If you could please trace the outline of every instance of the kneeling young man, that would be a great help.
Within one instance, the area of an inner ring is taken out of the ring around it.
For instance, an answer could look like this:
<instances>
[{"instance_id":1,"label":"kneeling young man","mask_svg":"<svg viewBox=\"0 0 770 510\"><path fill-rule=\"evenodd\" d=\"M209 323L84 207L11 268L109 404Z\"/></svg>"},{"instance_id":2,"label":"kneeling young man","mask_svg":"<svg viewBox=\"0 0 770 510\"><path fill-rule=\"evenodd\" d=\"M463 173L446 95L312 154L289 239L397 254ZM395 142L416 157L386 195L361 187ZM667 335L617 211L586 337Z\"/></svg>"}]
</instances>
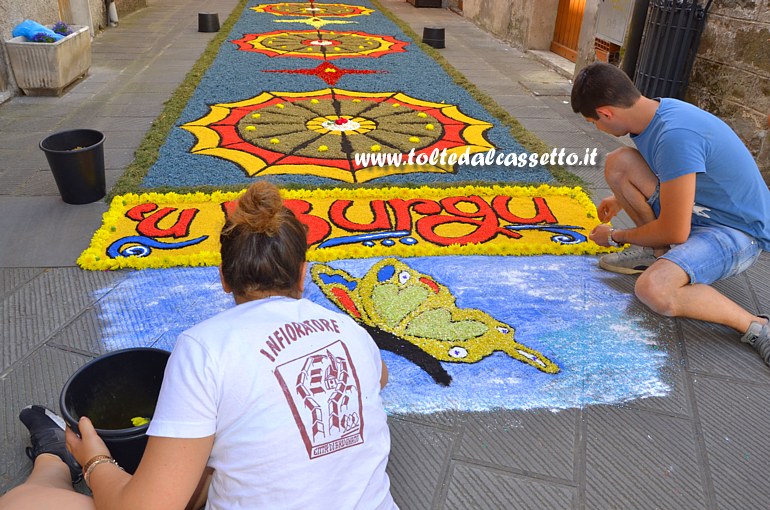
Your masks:
<instances>
[{"instance_id":1,"label":"kneeling young man","mask_svg":"<svg viewBox=\"0 0 770 510\"><path fill-rule=\"evenodd\" d=\"M599 220L607 222L624 209L637 227L629 229L614 229L606 224L599 225L590 234L591 240L602 246L636 245L644 249L629 249L601 257L600 266L606 270L624 274L642 273L634 286L637 297L654 311L667 316L692 318L729 326L743 335L741 340L752 345L770 366L770 328L768 315L755 316L710 286L713 282L743 272L756 261L762 250L770 250L770 193L751 154L732 129L715 116L688 103L671 98L651 99L643 96L623 71L609 64L595 63L582 69L575 80L571 94L571 107L600 130L615 136L630 134L637 148L623 147L607 155L604 176L614 195L601 201L598 207Z\"/></svg>"}]
</instances>

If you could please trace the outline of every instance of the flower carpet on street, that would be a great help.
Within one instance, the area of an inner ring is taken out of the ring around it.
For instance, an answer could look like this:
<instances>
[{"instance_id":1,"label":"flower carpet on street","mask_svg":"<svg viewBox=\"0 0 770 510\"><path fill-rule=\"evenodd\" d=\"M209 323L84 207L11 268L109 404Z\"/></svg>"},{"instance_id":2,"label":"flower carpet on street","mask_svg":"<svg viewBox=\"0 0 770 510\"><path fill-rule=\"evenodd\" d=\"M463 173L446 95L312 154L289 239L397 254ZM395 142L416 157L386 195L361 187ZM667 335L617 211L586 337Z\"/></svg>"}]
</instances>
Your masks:
<instances>
[{"instance_id":1,"label":"flower carpet on street","mask_svg":"<svg viewBox=\"0 0 770 510\"><path fill-rule=\"evenodd\" d=\"M588 241L589 232L599 223L594 204L581 188L560 186L547 163L514 137L510 120L497 118L481 102L375 4L365 0L345 2L249 2L230 24L227 36L157 152L130 192L114 196L102 225L77 263L88 270L134 269L96 302L104 329L102 350L147 346L171 349L180 331L233 305L218 283L219 233L244 188L257 179L267 179L281 187L284 203L307 226L309 251L304 297L350 316L370 333L380 347L391 376L383 395L389 412L549 408L558 409L664 395L669 389L659 376L667 356L654 345L659 333L647 327L629 292L607 283L613 278L597 269L594 255L611 251Z\"/></svg>"},{"instance_id":2,"label":"flower carpet on street","mask_svg":"<svg viewBox=\"0 0 770 510\"><path fill-rule=\"evenodd\" d=\"M554 179L546 168L497 165L411 165L395 169L363 167L354 161L354 153L372 152L429 154L438 148L455 154L485 152L493 148L506 153L527 152L509 133L510 128L491 115L435 61L386 16L366 2L344 3L301 2L297 3L249 3L216 56L142 182L142 187L221 186L246 185L258 176L270 176L274 183L306 186L334 186L340 183L359 184L415 185L478 182L519 183L549 183Z\"/></svg>"},{"instance_id":3,"label":"flower carpet on street","mask_svg":"<svg viewBox=\"0 0 770 510\"><path fill-rule=\"evenodd\" d=\"M587 234L598 222L589 198L579 189L543 185L536 187L469 186L454 188L373 188L317 190L283 190L284 202L308 228L308 260L316 261L383 256L412 256L464 254L528 255L545 254L591 254L606 250L588 241ZM242 192L217 193L123 195L115 198L90 246L77 262L89 270L219 264L219 234L228 212Z\"/></svg>"}]
</instances>

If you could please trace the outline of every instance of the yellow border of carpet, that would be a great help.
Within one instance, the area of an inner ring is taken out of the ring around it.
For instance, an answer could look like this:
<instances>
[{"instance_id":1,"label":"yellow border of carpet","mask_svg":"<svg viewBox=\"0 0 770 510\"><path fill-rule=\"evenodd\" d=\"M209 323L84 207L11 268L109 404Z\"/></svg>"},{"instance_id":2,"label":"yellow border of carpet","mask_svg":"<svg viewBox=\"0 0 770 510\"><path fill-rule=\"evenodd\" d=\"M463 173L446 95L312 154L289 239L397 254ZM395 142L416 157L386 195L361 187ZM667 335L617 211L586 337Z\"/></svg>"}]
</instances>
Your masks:
<instances>
[{"instance_id":1,"label":"yellow border of carpet","mask_svg":"<svg viewBox=\"0 0 770 510\"><path fill-rule=\"evenodd\" d=\"M499 186L467 186L447 188L401 188L306 190L281 190L285 203L308 227L309 243L308 260L317 261L384 256L490 255L593 254L610 252L585 238L599 222L594 205L582 189L542 185L537 187ZM93 270L111 270L123 268L153 268L219 265L219 232L224 224L226 211L244 191L182 194L170 193L125 194L114 198L90 244L77 261L81 268Z\"/></svg>"}]
</instances>

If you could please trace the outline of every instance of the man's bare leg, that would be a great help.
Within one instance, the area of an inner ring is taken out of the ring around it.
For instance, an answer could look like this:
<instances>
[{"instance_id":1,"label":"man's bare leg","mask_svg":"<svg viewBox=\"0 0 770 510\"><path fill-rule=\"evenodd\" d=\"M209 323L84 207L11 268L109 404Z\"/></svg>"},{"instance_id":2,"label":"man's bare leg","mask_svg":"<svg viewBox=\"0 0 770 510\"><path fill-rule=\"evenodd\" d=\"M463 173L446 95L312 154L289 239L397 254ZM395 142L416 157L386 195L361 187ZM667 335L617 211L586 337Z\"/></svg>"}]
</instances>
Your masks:
<instances>
[{"instance_id":1,"label":"man's bare leg","mask_svg":"<svg viewBox=\"0 0 770 510\"><path fill-rule=\"evenodd\" d=\"M630 217L637 227L651 222L657 218L647 201L654 193L658 184L658 180L637 149L626 147L616 150L607 155L605 166L605 178L613 193L622 208Z\"/></svg>"},{"instance_id":2,"label":"man's bare leg","mask_svg":"<svg viewBox=\"0 0 770 510\"><path fill-rule=\"evenodd\" d=\"M652 310L662 315L674 317L684 317L721 324L732 328L741 333L745 333L752 322L764 323L765 320L750 313L709 285L700 284L690 285L687 273L673 262L663 259L659 259L638 277L635 290L637 297ZM635 149L626 147L615 150L607 156L605 168L605 178L621 206L638 227L655 219L654 213L647 201L654 192L659 182L639 152ZM656 250L656 255L661 255L663 250Z\"/></svg>"},{"instance_id":3,"label":"man's bare leg","mask_svg":"<svg viewBox=\"0 0 770 510\"><path fill-rule=\"evenodd\" d=\"M683 317L715 323L730 327L742 334L748 330L752 322L764 323L765 320L750 313L709 285L701 284L690 285L687 273L675 263L665 259L659 259L638 277L635 287L635 293L640 300L652 310L662 315L672 317Z\"/></svg>"}]
</instances>

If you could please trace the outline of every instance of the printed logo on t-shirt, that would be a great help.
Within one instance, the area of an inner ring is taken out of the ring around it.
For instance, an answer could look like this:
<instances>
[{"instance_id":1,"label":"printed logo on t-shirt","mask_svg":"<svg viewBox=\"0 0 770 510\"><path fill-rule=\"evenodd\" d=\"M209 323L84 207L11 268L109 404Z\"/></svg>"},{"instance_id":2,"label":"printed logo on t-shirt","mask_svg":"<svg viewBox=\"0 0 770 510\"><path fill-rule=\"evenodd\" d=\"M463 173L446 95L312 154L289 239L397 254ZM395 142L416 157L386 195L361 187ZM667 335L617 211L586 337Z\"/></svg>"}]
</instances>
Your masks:
<instances>
[{"instance_id":1,"label":"printed logo on t-shirt","mask_svg":"<svg viewBox=\"0 0 770 510\"><path fill-rule=\"evenodd\" d=\"M346 346L339 340L307 355L279 365L275 372L290 406L310 459L319 457L363 443L363 428L362 403L356 370Z\"/></svg>"},{"instance_id":2,"label":"printed logo on t-shirt","mask_svg":"<svg viewBox=\"0 0 770 510\"><path fill-rule=\"evenodd\" d=\"M699 216L707 218L711 218L708 213L710 213L712 209L695 204L693 208L693 214Z\"/></svg>"}]
</instances>

